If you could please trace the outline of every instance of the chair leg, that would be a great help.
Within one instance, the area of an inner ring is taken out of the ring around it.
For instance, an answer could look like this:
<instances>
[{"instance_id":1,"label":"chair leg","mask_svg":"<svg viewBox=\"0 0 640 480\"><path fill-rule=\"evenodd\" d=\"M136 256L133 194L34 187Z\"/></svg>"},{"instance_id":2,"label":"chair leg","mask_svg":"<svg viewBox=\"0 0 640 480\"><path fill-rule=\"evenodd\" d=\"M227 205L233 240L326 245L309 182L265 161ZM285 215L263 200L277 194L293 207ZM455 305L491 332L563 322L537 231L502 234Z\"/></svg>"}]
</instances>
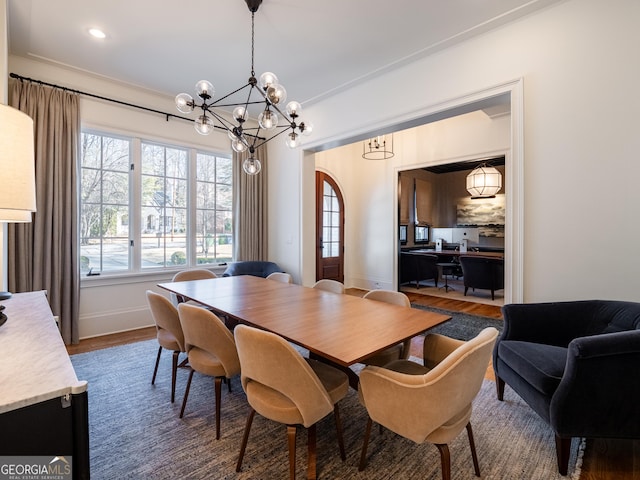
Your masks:
<instances>
[{"instance_id":1,"label":"chair leg","mask_svg":"<svg viewBox=\"0 0 640 480\"><path fill-rule=\"evenodd\" d=\"M492 301L495 300L495 292L492 288L491 290L491 293Z\"/></svg>"},{"instance_id":2,"label":"chair leg","mask_svg":"<svg viewBox=\"0 0 640 480\"><path fill-rule=\"evenodd\" d=\"M171 403L174 403L175 397L175 391L178 363L179 351L175 351L173 352L172 363L172 373L171 396Z\"/></svg>"},{"instance_id":3,"label":"chair leg","mask_svg":"<svg viewBox=\"0 0 640 480\"><path fill-rule=\"evenodd\" d=\"M157 358L155 364L154 372L153 373L152 380L151 384L154 385L156 377L160 359L162 351L163 346L160 346L158 350Z\"/></svg>"},{"instance_id":4,"label":"chair leg","mask_svg":"<svg viewBox=\"0 0 640 480\"><path fill-rule=\"evenodd\" d=\"M307 429L308 433L308 459L307 476L307 480L316 480L317 476L316 472L317 458L317 453L316 424L313 424ZM294 475L290 480L295 480L295 471ZM295 448L295 442L294 444L294 450Z\"/></svg>"},{"instance_id":5,"label":"chair leg","mask_svg":"<svg viewBox=\"0 0 640 480\"><path fill-rule=\"evenodd\" d=\"M180 413L179 418L183 418L184 412L186 405L190 389L190 387L194 371L195 370L191 369L190 372L187 383L184 396Z\"/></svg>"},{"instance_id":6,"label":"chair leg","mask_svg":"<svg viewBox=\"0 0 640 480\"><path fill-rule=\"evenodd\" d=\"M566 476L568 472L568 466L571 448L572 437L559 437L556 433L555 438L557 459L558 469L561 476Z\"/></svg>"},{"instance_id":7,"label":"chair leg","mask_svg":"<svg viewBox=\"0 0 640 480\"><path fill-rule=\"evenodd\" d=\"M479 464L476 449L472 429L470 421L466 426L469 442L471 450L474 467L474 471L476 476L480 477L481 473L480 472Z\"/></svg>"},{"instance_id":8,"label":"chair leg","mask_svg":"<svg viewBox=\"0 0 640 480\"><path fill-rule=\"evenodd\" d=\"M464 292L464 296L466 296L468 291L468 288L470 287L465 286Z\"/></svg>"},{"instance_id":9,"label":"chair leg","mask_svg":"<svg viewBox=\"0 0 640 480\"><path fill-rule=\"evenodd\" d=\"M289 464L290 480L295 480L296 449L296 436L297 430L296 426L288 425L287 428L288 448L289 452ZM311 433L309 433L309 469L312 461L311 456ZM311 432L311 427L308 431Z\"/></svg>"},{"instance_id":10,"label":"chair leg","mask_svg":"<svg viewBox=\"0 0 640 480\"><path fill-rule=\"evenodd\" d=\"M240 450L238 461L236 467L236 472L240 472L244 455L246 448L251 427L253 419L255 414L255 410L251 407L246 423Z\"/></svg>"},{"instance_id":11,"label":"chair leg","mask_svg":"<svg viewBox=\"0 0 640 480\"><path fill-rule=\"evenodd\" d=\"M504 399L505 382L501 378L496 376L496 381L497 397L499 401L503 401Z\"/></svg>"},{"instance_id":12,"label":"chair leg","mask_svg":"<svg viewBox=\"0 0 640 480\"><path fill-rule=\"evenodd\" d=\"M443 480L450 480L451 476L450 465L450 455L449 450L447 444L435 444L440 453L441 460L442 476Z\"/></svg>"},{"instance_id":13,"label":"chair leg","mask_svg":"<svg viewBox=\"0 0 640 480\"><path fill-rule=\"evenodd\" d=\"M339 449L342 462L346 460L346 455L344 445L343 434L343 430L339 410L338 404L334 404L334 417L336 425L337 436Z\"/></svg>"},{"instance_id":14,"label":"chair leg","mask_svg":"<svg viewBox=\"0 0 640 480\"><path fill-rule=\"evenodd\" d=\"M359 465L358 470L363 471L366 466L366 456L372 425L372 419L368 416L367 426L366 424L363 446Z\"/></svg>"},{"instance_id":15,"label":"chair leg","mask_svg":"<svg viewBox=\"0 0 640 480\"><path fill-rule=\"evenodd\" d=\"M221 391L222 377L215 377L214 381L215 393L215 399L216 421L216 440L219 440L220 436L220 425L221 403Z\"/></svg>"}]
</instances>

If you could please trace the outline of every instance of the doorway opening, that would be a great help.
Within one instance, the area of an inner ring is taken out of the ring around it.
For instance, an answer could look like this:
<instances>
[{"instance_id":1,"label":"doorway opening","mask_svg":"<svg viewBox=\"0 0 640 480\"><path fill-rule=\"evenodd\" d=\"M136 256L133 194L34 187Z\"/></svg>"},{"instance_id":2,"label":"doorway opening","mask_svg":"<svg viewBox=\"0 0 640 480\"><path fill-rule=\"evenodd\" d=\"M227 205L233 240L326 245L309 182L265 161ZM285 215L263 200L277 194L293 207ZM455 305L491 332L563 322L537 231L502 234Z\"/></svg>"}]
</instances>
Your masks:
<instances>
[{"instance_id":1,"label":"doorway opening","mask_svg":"<svg viewBox=\"0 0 640 480\"><path fill-rule=\"evenodd\" d=\"M505 155L489 158L481 158L398 171L398 231L403 233L399 239L398 289L404 292L501 307L504 303L505 205L504 187L489 198L472 198L467 190L466 178L479 165L494 167L505 178ZM470 261L461 257L476 257Z\"/></svg>"},{"instance_id":2,"label":"doorway opening","mask_svg":"<svg viewBox=\"0 0 640 480\"><path fill-rule=\"evenodd\" d=\"M357 288L371 288L372 284L382 284L385 288L396 289L400 246L398 230L398 212L394 207L399 191L397 185L397 173L403 170L448 163L460 160L478 158L482 155L505 155L505 271L504 303L522 303L524 299L523 269L524 259L524 143L523 80L520 78L435 104L431 104L405 115L400 115L368 125L345 136L328 136L305 148L305 178L310 188L306 188L303 193L302 236L315 234L315 214L311 210L315 205L313 177L318 166L335 175L341 185L352 188L348 170L344 174L341 168L332 169L333 156L330 152L338 147L351 147L372 136L391 133L435 122L478 110L491 110L505 106L508 126L508 136L500 146L480 151L471 158L466 157L470 152L430 157L413 155L408 161L401 155L396 155L386 171L392 173L384 181L392 182L382 186L382 193L387 206L376 205L376 231L380 234L375 245L377 256L382 248L390 254L392 265L374 261L352 277L351 256L346 261L345 270L349 276L345 282ZM316 241L303 242L302 270L310 274L306 282L313 281L311 273L314 269ZM352 242L350 229L347 233L347 244ZM432 150L438 145L434 143L426 146ZM349 215L355 215L351 207ZM380 216L383 211L389 214Z\"/></svg>"}]
</instances>

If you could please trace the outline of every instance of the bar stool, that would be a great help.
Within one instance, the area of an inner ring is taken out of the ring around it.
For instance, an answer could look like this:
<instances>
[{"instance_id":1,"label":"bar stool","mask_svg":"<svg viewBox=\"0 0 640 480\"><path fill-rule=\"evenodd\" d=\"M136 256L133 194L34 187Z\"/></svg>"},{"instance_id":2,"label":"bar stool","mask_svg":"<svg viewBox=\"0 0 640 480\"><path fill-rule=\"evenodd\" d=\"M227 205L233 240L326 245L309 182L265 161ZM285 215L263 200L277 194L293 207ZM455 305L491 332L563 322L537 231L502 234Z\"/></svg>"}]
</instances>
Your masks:
<instances>
[{"instance_id":1,"label":"bar stool","mask_svg":"<svg viewBox=\"0 0 640 480\"><path fill-rule=\"evenodd\" d=\"M445 284L439 288L444 288L446 293L450 289L455 290L450 286L448 284L448 276L454 274L455 268L459 266L459 264L452 262L440 262L436 265L441 268L442 275L445 280Z\"/></svg>"}]
</instances>

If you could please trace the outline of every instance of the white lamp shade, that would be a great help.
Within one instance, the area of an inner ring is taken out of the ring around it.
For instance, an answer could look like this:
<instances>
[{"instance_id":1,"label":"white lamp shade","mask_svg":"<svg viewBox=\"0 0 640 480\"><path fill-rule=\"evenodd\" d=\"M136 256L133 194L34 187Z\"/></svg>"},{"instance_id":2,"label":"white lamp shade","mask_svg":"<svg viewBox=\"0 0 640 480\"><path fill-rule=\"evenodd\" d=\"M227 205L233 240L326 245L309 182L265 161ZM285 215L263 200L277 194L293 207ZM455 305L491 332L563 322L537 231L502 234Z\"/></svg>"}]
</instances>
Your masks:
<instances>
[{"instance_id":1,"label":"white lamp shade","mask_svg":"<svg viewBox=\"0 0 640 480\"><path fill-rule=\"evenodd\" d=\"M502 189L502 177L499 171L493 167L482 165L475 168L466 178L466 189L472 196L478 198L495 196Z\"/></svg>"},{"instance_id":2,"label":"white lamp shade","mask_svg":"<svg viewBox=\"0 0 640 480\"><path fill-rule=\"evenodd\" d=\"M0 105L0 172L2 172L3 183L0 189L0 221L11 222L31 222L31 212L36 212L35 177L34 145L33 120L23 112L5 105Z\"/></svg>"}]
</instances>

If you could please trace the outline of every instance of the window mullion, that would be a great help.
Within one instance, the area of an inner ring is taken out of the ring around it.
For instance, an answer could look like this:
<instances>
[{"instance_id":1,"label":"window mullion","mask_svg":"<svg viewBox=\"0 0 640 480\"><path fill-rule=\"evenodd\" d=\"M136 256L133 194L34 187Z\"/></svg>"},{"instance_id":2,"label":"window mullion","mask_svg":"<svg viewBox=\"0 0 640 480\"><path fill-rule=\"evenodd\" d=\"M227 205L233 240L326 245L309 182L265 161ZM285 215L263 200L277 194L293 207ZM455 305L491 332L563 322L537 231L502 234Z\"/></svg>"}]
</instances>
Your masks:
<instances>
[{"instance_id":1,"label":"window mullion","mask_svg":"<svg viewBox=\"0 0 640 480\"><path fill-rule=\"evenodd\" d=\"M130 228L129 232L130 248L130 270L136 272L141 271L141 255L142 241L141 237L142 227L142 187L141 174L142 170L141 161L141 142L140 138L132 138L132 144L130 178L130 204L129 208Z\"/></svg>"},{"instance_id":2,"label":"window mullion","mask_svg":"<svg viewBox=\"0 0 640 480\"><path fill-rule=\"evenodd\" d=\"M189 265L197 265L197 236L196 232L197 218L196 216L197 212L197 149L190 148L188 155L189 160L188 165L188 182L187 193L188 191L187 210L188 214L187 221L187 229L188 233L187 252L188 261Z\"/></svg>"}]
</instances>

